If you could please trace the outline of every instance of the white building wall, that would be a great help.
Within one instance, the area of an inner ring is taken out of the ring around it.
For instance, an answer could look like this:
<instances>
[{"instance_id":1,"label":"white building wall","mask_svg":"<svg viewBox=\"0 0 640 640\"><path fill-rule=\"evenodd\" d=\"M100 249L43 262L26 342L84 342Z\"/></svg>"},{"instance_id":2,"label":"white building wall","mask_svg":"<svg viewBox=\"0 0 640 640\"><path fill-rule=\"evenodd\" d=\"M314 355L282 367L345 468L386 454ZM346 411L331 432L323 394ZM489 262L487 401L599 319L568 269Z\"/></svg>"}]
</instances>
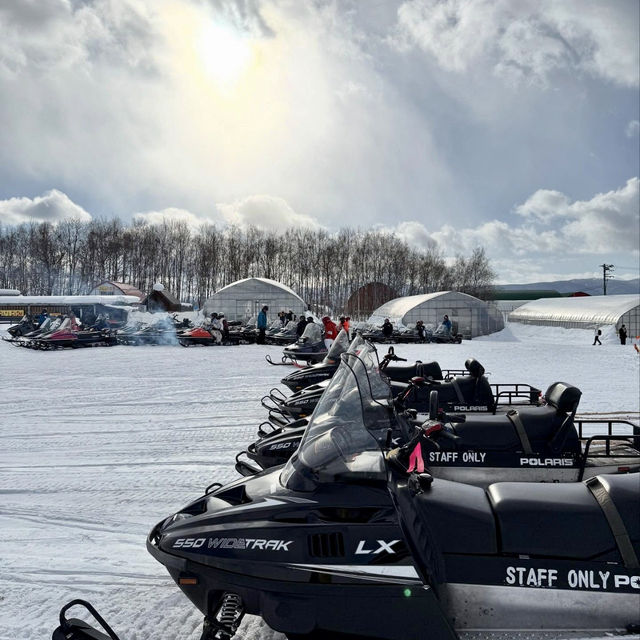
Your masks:
<instances>
[{"instance_id":1,"label":"white building wall","mask_svg":"<svg viewBox=\"0 0 640 640\"><path fill-rule=\"evenodd\" d=\"M268 317L270 321L276 317L279 311L292 311L297 316L307 311L307 305L294 291L282 284L272 280L261 278L248 278L231 284L221 289L205 302L203 309L204 313L208 315L214 312L224 314L228 321L247 321L256 317L261 308L266 304L269 308Z\"/></svg>"},{"instance_id":2,"label":"white building wall","mask_svg":"<svg viewBox=\"0 0 640 640\"><path fill-rule=\"evenodd\" d=\"M530 302L509 314L509 321L546 326L560 326L568 328L594 328L613 324L618 329L624 323L627 328L629 337L640 334L640 295L627 295L587 296L583 297L543 299Z\"/></svg>"},{"instance_id":3,"label":"white building wall","mask_svg":"<svg viewBox=\"0 0 640 640\"><path fill-rule=\"evenodd\" d=\"M454 330L466 336L475 337L495 332L504 328L504 323L502 315L495 305L483 301L469 295L453 291L447 291L408 297L398 298L383 305L376 310L369 319L368 323L379 327L387 317L395 325L414 326L418 320L422 320L425 324L435 329L442 321L444 314L448 315L454 326Z\"/></svg>"}]
</instances>

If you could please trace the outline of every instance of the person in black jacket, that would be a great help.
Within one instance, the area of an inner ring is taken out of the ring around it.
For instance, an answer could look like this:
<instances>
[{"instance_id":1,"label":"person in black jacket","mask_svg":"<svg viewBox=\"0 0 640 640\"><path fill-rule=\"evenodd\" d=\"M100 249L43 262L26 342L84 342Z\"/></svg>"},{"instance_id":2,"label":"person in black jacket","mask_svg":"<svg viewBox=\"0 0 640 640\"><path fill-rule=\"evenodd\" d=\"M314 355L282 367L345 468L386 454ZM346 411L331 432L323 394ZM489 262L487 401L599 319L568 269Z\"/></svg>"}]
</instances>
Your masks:
<instances>
[{"instance_id":1,"label":"person in black jacket","mask_svg":"<svg viewBox=\"0 0 640 640\"><path fill-rule=\"evenodd\" d=\"M626 345L627 334L626 325L622 324L619 330L619 336L621 345Z\"/></svg>"},{"instance_id":2,"label":"person in black jacket","mask_svg":"<svg viewBox=\"0 0 640 640\"><path fill-rule=\"evenodd\" d=\"M393 333L393 326L391 322L390 322L388 318L386 318L382 326L382 331L386 338L391 338L391 337Z\"/></svg>"},{"instance_id":3,"label":"person in black jacket","mask_svg":"<svg viewBox=\"0 0 640 640\"><path fill-rule=\"evenodd\" d=\"M306 319L302 314L298 323L296 327L296 332L298 337L301 337L305 330L307 323Z\"/></svg>"}]
</instances>

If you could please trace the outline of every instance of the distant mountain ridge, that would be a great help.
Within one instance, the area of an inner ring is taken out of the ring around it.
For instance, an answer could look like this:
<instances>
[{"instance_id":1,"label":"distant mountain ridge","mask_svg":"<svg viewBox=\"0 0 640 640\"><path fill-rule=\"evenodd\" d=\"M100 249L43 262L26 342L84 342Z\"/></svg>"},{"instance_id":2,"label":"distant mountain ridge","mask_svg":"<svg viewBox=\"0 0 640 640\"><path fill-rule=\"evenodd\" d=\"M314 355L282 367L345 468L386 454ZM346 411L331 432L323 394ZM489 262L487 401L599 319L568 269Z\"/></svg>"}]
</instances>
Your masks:
<instances>
[{"instance_id":1,"label":"distant mountain ridge","mask_svg":"<svg viewBox=\"0 0 640 640\"><path fill-rule=\"evenodd\" d=\"M580 291L592 295L603 295L603 282L601 278L590 278L588 279L579 279L517 284L496 285L495 289L504 291L519 290L555 290L561 293L571 293ZM607 294L640 294L640 277L632 280L619 280L615 279L607 281Z\"/></svg>"}]
</instances>

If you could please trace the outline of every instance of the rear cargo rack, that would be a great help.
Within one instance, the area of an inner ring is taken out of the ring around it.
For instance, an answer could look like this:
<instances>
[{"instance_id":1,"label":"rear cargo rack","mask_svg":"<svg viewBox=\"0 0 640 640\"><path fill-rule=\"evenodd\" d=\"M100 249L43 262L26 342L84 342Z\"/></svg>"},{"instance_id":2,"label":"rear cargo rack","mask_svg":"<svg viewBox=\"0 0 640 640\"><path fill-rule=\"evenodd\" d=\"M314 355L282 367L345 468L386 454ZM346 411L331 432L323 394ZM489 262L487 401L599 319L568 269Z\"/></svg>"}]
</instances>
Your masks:
<instances>
[{"instance_id":1,"label":"rear cargo rack","mask_svg":"<svg viewBox=\"0 0 640 640\"><path fill-rule=\"evenodd\" d=\"M600 460L614 458L620 460L629 461L629 466L640 466L640 427L628 420L616 419L584 419L575 419L574 423L583 446L583 453L579 471L578 482L583 480L585 469L589 460ZM585 425L602 425L605 432L604 424L607 432L588 436L584 435ZM619 433L615 434L614 429L620 430L626 426L630 433L626 434ZM599 444L603 444L602 450L598 451L593 450ZM621 446L612 449L612 443L616 443Z\"/></svg>"},{"instance_id":2,"label":"rear cargo rack","mask_svg":"<svg viewBox=\"0 0 640 640\"><path fill-rule=\"evenodd\" d=\"M541 403L541 390L536 388L531 385L523 383L504 383L496 384L492 383L490 386L494 391L495 408L493 413L495 414L497 406L501 404L514 405L514 404L523 405L535 405Z\"/></svg>"}]
</instances>

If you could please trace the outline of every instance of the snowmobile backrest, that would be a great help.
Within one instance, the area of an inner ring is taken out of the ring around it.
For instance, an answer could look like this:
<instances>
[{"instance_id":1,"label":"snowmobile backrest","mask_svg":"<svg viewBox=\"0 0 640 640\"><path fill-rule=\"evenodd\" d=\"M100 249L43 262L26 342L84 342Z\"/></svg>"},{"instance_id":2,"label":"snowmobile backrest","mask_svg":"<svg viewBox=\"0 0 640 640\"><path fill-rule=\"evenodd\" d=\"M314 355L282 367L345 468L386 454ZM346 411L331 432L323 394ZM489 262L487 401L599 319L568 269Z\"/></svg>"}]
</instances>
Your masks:
<instances>
[{"instance_id":1,"label":"snowmobile backrest","mask_svg":"<svg viewBox=\"0 0 640 640\"><path fill-rule=\"evenodd\" d=\"M481 363L474 358L470 358L465 361L465 367L469 372L472 377L478 379L482 377L485 373L485 369Z\"/></svg>"},{"instance_id":2,"label":"snowmobile backrest","mask_svg":"<svg viewBox=\"0 0 640 640\"><path fill-rule=\"evenodd\" d=\"M547 390L545 394L545 399L547 404L555 408L558 413L571 414L575 414L582 394L578 388L563 382L554 382Z\"/></svg>"},{"instance_id":3,"label":"snowmobile backrest","mask_svg":"<svg viewBox=\"0 0 640 640\"><path fill-rule=\"evenodd\" d=\"M431 378L435 380L443 380L443 375L442 370L438 362L434 361L426 363L424 363L417 361L416 364L416 372L420 377L427 378Z\"/></svg>"}]
</instances>

